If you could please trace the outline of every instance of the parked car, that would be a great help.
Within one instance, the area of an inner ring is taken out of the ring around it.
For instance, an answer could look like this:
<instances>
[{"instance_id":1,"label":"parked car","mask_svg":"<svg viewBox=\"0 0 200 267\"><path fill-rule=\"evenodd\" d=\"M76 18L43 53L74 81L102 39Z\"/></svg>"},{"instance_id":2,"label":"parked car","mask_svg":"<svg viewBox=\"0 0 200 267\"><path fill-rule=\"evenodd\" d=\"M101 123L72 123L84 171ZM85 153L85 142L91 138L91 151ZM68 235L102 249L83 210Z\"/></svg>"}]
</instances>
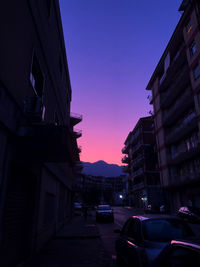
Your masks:
<instances>
[{"instance_id":1,"label":"parked car","mask_svg":"<svg viewBox=\"0 0 200 267\"><path fill-rule=\"evenodd\" d=\"M156 205L149 204L145 210L145 213L160 213L160 211L159 207L155 206Z\"/></svg>"},{"instance_id":2,"label":"parked car","mask_svg":"<svg viewBox=\"0 0 200 267\"><path fill-rule=\"evenodd\" d=\"M121 233L115 244L117 260L118 267L125 266L132 266L136 267L147 266L157 257L162 250L171 240L181 238L186 238L194 236L193 231L187 223L176 216L155 214L148 214L150 215L138 216L134 216L128 219L122 229L123 230L115 230L115 232Z\"/></svg>"},{"instance_id":3,"label":"parked car","mask_svg":"<svg viewBox=\"0 0 200 267\"><path fill-rule=\"evenodd\" d=\"M82 204L77 202L75 202L74 205L74 211L75 215L81 215L82 211Z\"/></svg>"},{"instance_id":4,"label":"parked car","mask_svg":"<svg viewBox=\"0 0 200 267\"><path fill-rule=\"evenodd\" d=\"M170 244L165 247L152 264L151 267L191 267L189 266L195 267L199 267L200 265L200 240L172 240Z\"/></svg>"},{"instance_id":5,"label":"parked car","mask_svg":"<svg viewBox=\"0 0 200 267\"><path fill-rule=\"evenodd\" d=\"M114 214L112 208L111 209L110 205L98 205L96 211L96 221L106 221L104 220L109 221L107 220L114 222Z\"/></svg>"},{"instance_id":6,"label":"parked car","mask_svg":"<svg viewBox=\"0 0 200 267\"><path fill-rule=\"evenodd\" d=\"M180 208L179 208L178 212L178 216L179 216L184 219L191 223L200 223L200 209L196 207L190 206L185 206Z\"/></svg>"}]
</instances>

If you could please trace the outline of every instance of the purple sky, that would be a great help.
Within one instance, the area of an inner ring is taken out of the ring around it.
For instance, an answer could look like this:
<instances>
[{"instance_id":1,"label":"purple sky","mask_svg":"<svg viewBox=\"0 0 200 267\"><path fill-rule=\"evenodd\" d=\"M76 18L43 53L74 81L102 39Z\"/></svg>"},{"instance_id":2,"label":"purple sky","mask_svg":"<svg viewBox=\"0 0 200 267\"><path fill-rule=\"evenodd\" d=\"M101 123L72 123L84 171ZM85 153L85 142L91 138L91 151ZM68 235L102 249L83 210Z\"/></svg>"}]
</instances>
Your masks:
<instances>
[{"instance_id":1,"label":"purple sky","mask_svg":"<svg viewBox=\"0 0 200 267\"><path fill-rule=\"evenodd\" d=\"M104 160L110 163L121 164L122 155L121 151L124 142L128 134L134 127L140 117L147 116L152 107L148 102L147 97L149 93L145 89L148 82L173 32L180 17L178 10L182 0L170 0L166 1L156 0L149 1L149 0L140 1L132 0L60 0L60 4L66 48L68 60L72 89L72 112L83 114L83 122L76 126L83 131L83 136L77 141L82 148L81 160L86 161L94 162L98 160Z\"/></svg>"}]
</instances>

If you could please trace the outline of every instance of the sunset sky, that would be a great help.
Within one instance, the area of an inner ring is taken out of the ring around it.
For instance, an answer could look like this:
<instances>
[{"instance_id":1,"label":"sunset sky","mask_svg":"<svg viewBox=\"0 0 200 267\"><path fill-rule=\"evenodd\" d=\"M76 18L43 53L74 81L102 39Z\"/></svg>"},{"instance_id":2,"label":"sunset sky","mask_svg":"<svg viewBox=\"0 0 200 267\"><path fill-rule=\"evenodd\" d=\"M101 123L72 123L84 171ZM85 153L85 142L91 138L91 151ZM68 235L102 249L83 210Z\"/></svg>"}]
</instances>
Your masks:
<instances>
[{"instance_id":1,"label":"sunset sky","mask_svg":"<svg viewBox=\"0 0 200 267\"><path fill-rule=\"evenodd\" d=\"M81 160L91 162L103 160L109 163L115 163L121 165L121 160L122 156L121 150L128 134L134 127L139 118L150 115L148 113L152 108L147 99L149 93L145 89L148 82L170 38L181 15L178 10L182 0L170 0L166 1L156 0L149 1L149 0L140 1L134 0L60 0L60 4L67 55L72 89L72 104L71 108L72 112L78 113L83 115L83 121L76 127L82 130L83 136L77 140L82 147Z\"/></svg>"}]
</instances>

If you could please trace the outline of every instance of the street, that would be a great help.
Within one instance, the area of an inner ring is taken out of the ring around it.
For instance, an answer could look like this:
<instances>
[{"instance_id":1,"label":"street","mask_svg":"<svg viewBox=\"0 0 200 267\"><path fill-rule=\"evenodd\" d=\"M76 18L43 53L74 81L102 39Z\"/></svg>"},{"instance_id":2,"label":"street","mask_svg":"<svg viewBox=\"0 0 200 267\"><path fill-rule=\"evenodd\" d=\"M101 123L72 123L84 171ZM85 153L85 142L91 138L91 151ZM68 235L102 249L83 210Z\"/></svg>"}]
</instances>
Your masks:
<instances>
[{"instance_id":1,"label":"street","mask_svg":"<svg viewBox=\"0 0 200 267\"><path fill-rule=\"evenodd\" d=\"M52 267L63 267L67 265L69 267L77 267L81 266L90 267L116 267L116 262L115 241L119 234L113 232L116 229L121 229L126 220L133 215L141 215L144 213L139 210L127 207L113 207L114 213L114 223L110 222L96 222L95 211L90 211L86 220L83 215L74 216L71 222L67 223L47 245L33 258L24 265L20 265L18 266L33 267L45 266ZM197 234L199 233L200 225L191 225Z\"/></svg>"}]
</instances>

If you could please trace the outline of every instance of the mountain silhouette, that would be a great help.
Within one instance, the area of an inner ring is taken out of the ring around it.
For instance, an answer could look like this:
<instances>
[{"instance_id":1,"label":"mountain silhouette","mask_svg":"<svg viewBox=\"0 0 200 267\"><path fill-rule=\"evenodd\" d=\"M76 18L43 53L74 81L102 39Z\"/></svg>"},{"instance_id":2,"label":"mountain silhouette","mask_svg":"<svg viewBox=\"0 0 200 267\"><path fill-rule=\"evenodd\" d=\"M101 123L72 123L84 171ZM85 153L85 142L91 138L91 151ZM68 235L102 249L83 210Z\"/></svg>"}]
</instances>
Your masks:
<instances>
[{"instance_id":1,"label":"mountain silhouette","mask_svg":"<svg viewBox=\"0 0 200 267\"><path fill-rule=\"evenodd\" d=\"M100 160L98 161L93 163L87 162L82 162L83 168L82 173L91 175L96 176L112 177L116 177L122 175L124 175L123 170L123 166L120 166L116 164L109 164L102 160Z\"/></svg>"}]
</instances>

